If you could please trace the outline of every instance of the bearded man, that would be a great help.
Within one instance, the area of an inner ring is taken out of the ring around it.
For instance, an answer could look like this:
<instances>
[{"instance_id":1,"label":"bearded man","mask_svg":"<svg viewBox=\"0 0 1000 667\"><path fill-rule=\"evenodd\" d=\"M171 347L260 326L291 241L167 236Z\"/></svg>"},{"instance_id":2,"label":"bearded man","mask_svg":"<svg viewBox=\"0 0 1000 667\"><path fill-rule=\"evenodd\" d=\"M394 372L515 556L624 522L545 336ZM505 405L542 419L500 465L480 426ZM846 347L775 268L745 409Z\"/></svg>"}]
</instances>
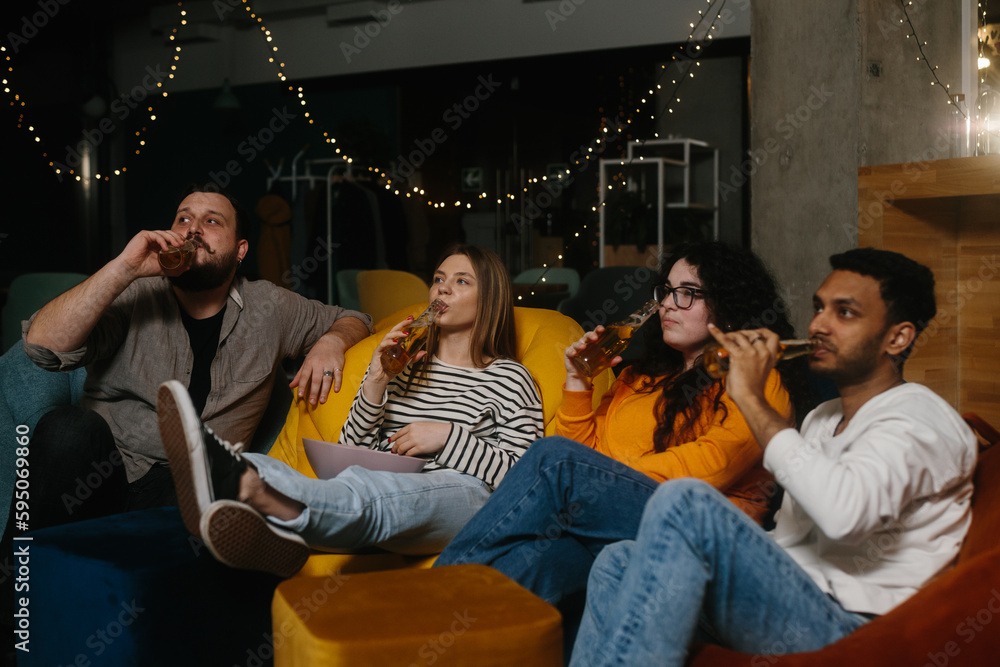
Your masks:
<instances>
[{"instance_id":1,"label":"bearded man","mask_svg":"<svg viewBox=\"0 0 1000 667\"><path fill-rule=\"evenodd\" d=\"M340 391L346 350L371 332L370 316L308 299L264 281L249 281L235 274L248 250L245 210L230 194L211 183L195 183L184 192L170 229L138 232L121 253L84 282L50 302L22 326L25 352L37 366L50 371L88 370L80 405L58 408L41 418L32 438L29 458L32 483L32 529L113 513L176 504L172 478L157 427L157 387L166 380L176 379L187 387L203 420L212 428L249 443L267 406L281 361L306 356L290 385L299 397L313 404L326 402L330 390ZM168 270L160 266L159 252L183 245L190 240L195 248L190 263ZM77 492L81 480L94 478L85 495Z\"/></svg>"}]
</instances>

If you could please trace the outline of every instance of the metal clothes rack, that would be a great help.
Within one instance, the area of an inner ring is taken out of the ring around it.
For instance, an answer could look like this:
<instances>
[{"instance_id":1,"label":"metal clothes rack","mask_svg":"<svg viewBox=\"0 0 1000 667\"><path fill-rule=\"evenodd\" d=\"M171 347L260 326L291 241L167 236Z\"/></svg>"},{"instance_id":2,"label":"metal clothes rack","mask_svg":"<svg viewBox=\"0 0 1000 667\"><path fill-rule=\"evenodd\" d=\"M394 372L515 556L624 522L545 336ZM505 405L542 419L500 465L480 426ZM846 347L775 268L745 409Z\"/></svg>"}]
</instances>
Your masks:
<instances>
[{"instance_id":1,"label":"metal clothes rack","mask_svg":"<svg viewBox=\"0 0 1000 667\"><path fill-rule=\"evenodd\" d=\"M332 244L333 213L332 208L332 186L333 176L337 173L342 173L347 176L353 176L353 169L350 162L342 158L320 158L303 160L304 172L298 173L299 162L309 147L307 143L293 158L291 164L291 175L281 176L284 165L283 157L275 168L265 161L270 174L267 179L268 193L275 182L289 182L291 186L292 205L294 206L297 196L297 187L300 182L307 182L311 190L316 183L325 181L326 189L327 222L326 227L326 241L328 252ZM333 306L334 282L332 252L327 264L327 304ZM313 172L313 166L328 166L325 174Z\"/></svg>"}]
</instances>

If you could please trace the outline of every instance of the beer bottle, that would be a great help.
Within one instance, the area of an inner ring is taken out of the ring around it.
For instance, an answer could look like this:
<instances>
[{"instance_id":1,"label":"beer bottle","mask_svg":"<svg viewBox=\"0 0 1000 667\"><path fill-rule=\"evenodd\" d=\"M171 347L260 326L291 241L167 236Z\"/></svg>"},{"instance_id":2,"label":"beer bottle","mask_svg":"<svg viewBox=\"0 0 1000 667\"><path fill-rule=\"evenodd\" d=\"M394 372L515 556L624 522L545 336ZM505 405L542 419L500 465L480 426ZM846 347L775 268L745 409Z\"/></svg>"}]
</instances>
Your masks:
<instances>
[{"instance_id":1,"label":"beer bottle","mask_svg":"<svg viewBox=\"0 0 1000 667\"><path fill-rule=\"evenodd\" d=\"M714 378L722 378L729 372L729 354L727 350L715 342L707 346L703 354L703 363L708 374ZM779 341L778 360L785 360L808 354L815 350L821 341L814 339L790 339Z\"/></svg>"},{"instance_id":2,"label":"beer bottle","mask_svg":"<svg viewBox=\"0 0 1000 667\"><path fill-rule=\"evenodd\" d=\"M194 238L187 238L182 246L171 246L166 250L159 251L158 259L160 264L164 269L171 270L176 269L182 266L189 266L193 258L196 248L201 244Z\"/></svg>"},{"instance_id":3,"label":"beer bottle","mask_svg":"<svg viewBox=\"0 0 1000 667\"><path fill-rule=\"evenodd\" d=\"M571 360L580 373L588 377L593 377L602 371L610 367L612 359L624 352L636 331L646 322L652 314L657 312L659 305L658 301L651 299L626 319L607 326L596 342L588 343L587 347L577 353Z\"/></svg>"},{"instance_id":4,"label":"beer bottle","mask_svg":"<svg viewBox=\"0 0 1000 667\"><path fill-rule=\"evenodd\" d=\"M423 348L429 336L431 327L436 317L447 308L444 302L439 299L435 299L429 305L425 311L418 316L408 328L403 330L407 335L399 340L398 344L384 349L381 355L381 362L386 372L395 375L402 371L413 356Z\"/></svg>"}]
</instances>

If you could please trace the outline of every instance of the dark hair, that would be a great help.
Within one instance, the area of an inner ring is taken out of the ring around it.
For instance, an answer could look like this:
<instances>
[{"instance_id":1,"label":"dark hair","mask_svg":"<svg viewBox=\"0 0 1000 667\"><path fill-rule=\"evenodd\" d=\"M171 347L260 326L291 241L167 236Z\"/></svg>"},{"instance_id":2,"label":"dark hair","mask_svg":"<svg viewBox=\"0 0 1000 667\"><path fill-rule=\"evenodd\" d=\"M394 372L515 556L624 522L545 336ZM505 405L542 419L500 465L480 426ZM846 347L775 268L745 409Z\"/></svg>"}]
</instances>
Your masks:
<instances>
[{"instance_id":1,"label":"dark hair","mask_svg":"<svg viewBox=\"0 0 1000 667\"><path fill-rule=\"evenodd\" d=\"M186 198L190 195L196 193L212 193L224 196L231 204L236 214L235 229L237 242L246 238L246 231L249 218L247 212L239 202L230 192L213 181L197 181L187 185L178 201L178 205Z\"/></svg>"},{"instance_id":2,"label":"dark hair","mask_svg":"<svg viewBox=\"0 0 1000 667\"><path fill-rule=\"evenodd\" d=\"M769 328L783 338L794 338L794 330L788 319L785 305L778 293L775 281L762 261L751 251L715 241L679 245L662 259L657 283L665 283L674 264L683 259L695 269L705 291L705 302L711 314L710 321L723 330ZM695 398L703 393L712 398L714 410L724 412L723 420L729 415L722 401L723 383L709 376L699 361L685 372L683 354L664 343L658 317L645 324L643 356L629 367L630 372L652 378L643 390L661 389L652 449L657 452L693 439L705 404ZM802 418L816 403L806 381L806 359L795 359L777 367L784 386L789 392L798 419Z\"/></svg>"},{"instance_id":3,"label":"dark hair","mask_svg":"<svg viewBox=\"0 0 1000 667\"><path fill-rule=\"evenodd\" d=\"M927 267L899 253L870 248L854 249L830 256L829 262L834 270L848 271L873 278L879 282L881 296L887 307L886 327L908 321L914 325L916 333L914 341L936 315L936 302L934 292L935 281L932 271ZM913 343L899 355L901 361L905 361L913 347Z\"/></svg>"}]
</instances>

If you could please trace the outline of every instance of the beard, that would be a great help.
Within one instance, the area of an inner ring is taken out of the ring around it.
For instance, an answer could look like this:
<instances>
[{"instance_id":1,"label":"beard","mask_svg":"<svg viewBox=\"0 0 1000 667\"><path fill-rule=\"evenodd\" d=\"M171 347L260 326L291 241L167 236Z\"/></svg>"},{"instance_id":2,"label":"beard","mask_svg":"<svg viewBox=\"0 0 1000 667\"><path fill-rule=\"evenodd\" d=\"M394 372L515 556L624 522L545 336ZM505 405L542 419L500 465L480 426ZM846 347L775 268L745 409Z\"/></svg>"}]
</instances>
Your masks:
<instances>
[{"instance_id":1,"label":"beard","mask_svg":"<svg viewBox=\"0 0 1000 667\"><path fill-rule=\"evenodd\" d=\"M206 291L220 287L227 281L238 264L236 247L231 252L224 255L207 254L209 250L205 249L207 255L204 262L192 266L189 270L178 276L168 278L173 286L183 291L190 292L199 292Z\"/></svg>"},{"instance_id":2,"label":"beard","mask_svg":"<svg viewBox=\"0 0 1000 667\"><path fill-rule=\"evenodd\" d=\"M870 376L878 361L884 332L878 336L873 337L849 354L841 354L839 348L833 349L837 354L837 365L832 368L815 368L810 364L810 370L817 375L832 380L837 386L854 384Z\"/></svg>"}]
</instances>

